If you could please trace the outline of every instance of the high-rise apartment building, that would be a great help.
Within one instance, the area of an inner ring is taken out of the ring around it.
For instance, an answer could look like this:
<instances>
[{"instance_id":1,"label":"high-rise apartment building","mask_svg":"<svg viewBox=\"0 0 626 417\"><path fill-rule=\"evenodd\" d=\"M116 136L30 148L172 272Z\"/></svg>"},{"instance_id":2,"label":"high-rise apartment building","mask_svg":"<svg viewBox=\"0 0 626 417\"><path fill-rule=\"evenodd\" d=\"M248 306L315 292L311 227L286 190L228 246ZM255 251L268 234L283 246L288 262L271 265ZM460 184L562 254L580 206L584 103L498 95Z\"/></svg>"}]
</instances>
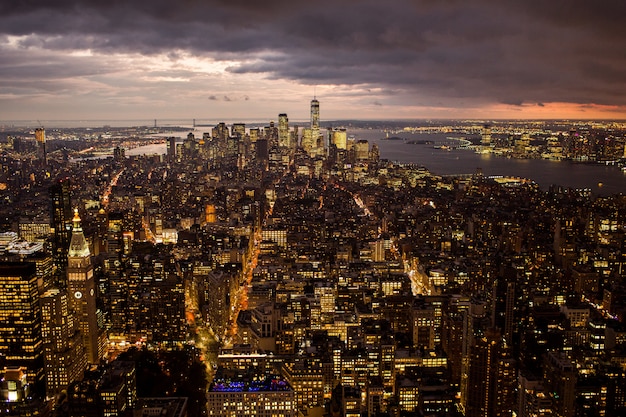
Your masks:
<instances>
[{"instance_id":1,"label":"high-rise apartment building","mask_svg":"<svg viewBox=\"0 0 626 417\"><path fill-rule=\"evenodd\" d=\"M94 275L90 252L80 222L77 209L74 214L72 235L68 253L68 264L67 268L68 290L70 296L72 309L76 315L87 353L88 362L93 364L98 363L101 356L100 340L100 330L98 325Z\"/></svg>"}]
</instances>

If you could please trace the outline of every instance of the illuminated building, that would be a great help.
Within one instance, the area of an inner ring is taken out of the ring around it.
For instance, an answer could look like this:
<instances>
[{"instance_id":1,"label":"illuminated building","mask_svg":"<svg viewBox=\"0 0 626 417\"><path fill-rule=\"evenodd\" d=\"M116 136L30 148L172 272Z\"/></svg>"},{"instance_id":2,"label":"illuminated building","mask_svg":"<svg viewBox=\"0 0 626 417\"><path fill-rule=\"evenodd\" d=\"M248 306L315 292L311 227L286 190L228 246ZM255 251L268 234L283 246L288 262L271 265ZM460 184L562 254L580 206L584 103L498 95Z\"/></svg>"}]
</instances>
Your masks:
<instances>
[{"instance_id":1,"label":"illuminated building","mask_svg":"<svg viewBox=\"0 0 626 417\"><path fill-rule=\"evenodd\" d=\"M289 127L287 114L281 113L278 117L278 146L286 148L291 148Z\"/></svg>"},{"instance_id":2,"label":"illuminated building","mask_svg":"<svg viewBox=\"0 0 626 417\"><path fill-rule=\"evenodd\" d=\"M280 312L272 303L265 303L252 310L251 323L252 336L254 341L255 346L266 351L276 352L276 343L275 336L281 329L281 321L279 320Z\"/></svg>"},{"instance_id":3,"label":"illuminated building","mask_svg":"<svg viewBox=\"0 0 626 417\"><path fill-rule=\"evenodd\" d=\"M491 126L487 124L485 124L482 129L481 138L481 145L486 146L490 146L491 144Z\"/></svg>"},{"instance_id":4,"label":"illuminated building","mask_svg":"<svg viewBox=\"0 0 626 417\"><path fill-rule=\"evenodd\" d=\"M315 143L313 139L312 132L310 128L304 128L303 131L302 135L301 144L302 149L310 155L311 155L315 146L314 145Z\"/></svg>"},{"instance_id":5,"label":"illuminated building","mask_svg":"<svg viewBox=\"0 0 626 417\"><path fill-rule=\"evenodd\" d=\"M129 361L114 361L99 380L98 387L99 395L104 417L111 417L122 416L134 407L137 402L136 371L135 366L135 362Z\"/></svg>"},{"instance_id":6,"label":"illuminated building","mask_svg":"<svg viewBox=\"0 0 626 417\"><path fill-rule=\"evenodd\" d=\"M356 160L361 162L369 160L369 142L366 140L359 140L355 143L354 148L356 156Z\"/></svg>"},{"instance_id":7,"label":"illuminated building","mask_svg":"<svg viewBox=\"0 0 626 417\"><path fill-rule=\"evenodd\" d=\"M1 262L0 267L0 355L4 360L5 365L9 367L25 367L29 383L40 381L43 376L43 346L41 336L41 314L37 281L36 266L32 263L10 262Z\"/></svg>"},{"instance_id":8,"label":"illuminated building","mask_svg":"<svg viewBox=\"0 0 626 417\"><path fill-rule=\"evenodd\" d=\"M251 381L237 380L214 380L211 385L207 394L208 413L210 416L227 417L235 415L239 417L244 416L272 417L279 416L291 417L297 415L296 403L293 390L284 379L277 377L267 377Z\"/></svg>"},{"instance_id":9,"label":"illuminated building","mask_svg":"<svg viewBox=\"0 0 626 417\"><path fill-rule=\"evenodd\" d=\"M332 135L331 142L333 144L339 149L346 150L347 148L347 132L345 128L340 128L342 129L336 129L332 131Z\"/></svg>"},{"instance_id":10,"label":"illuminated building","mask_svg":"<svg viewBox=\"0 0 626 417\"><path fill-rule=\"evenodd\" d=\"M68 178L64 178L49 188L49 192L51 203L51 227L53 231L53 241L52 245L54 265L56 269L55 276L56 286L63 288L67 287L66 279L67 257L67 253L71 238L72 224L72 215L70 182Z\"/></svg>"},{"instance_id":11,"label":"illuminated building","mask_svg":"<svg viewBox=\"0 0 626 417\"><path fill-rule=\"evenodd\" d=\"M423 348L430 349L434 348L435 332L434 326L435 318L435 309L431 306L426 306L422 305L421 308L413 308L411 312L412 314L412 334L413 346Z\"/></svg>"},{"instance_id":12,"label":"illuminated building","mask_svg":"<svg viewBox=\"0 0 626 417\"><path fill-rule=\"evenodd\" d=\"M249 131L250 141L251 143L255 143L260 137L260 129L258 128L251 128Z\"/></svg>"},{"instance_id":13,"label":"illuminated building","mask_svg":"<svg viewBox=\"0 0 626 417\"><path fill-rule=\"evenodd\" d=\"M412 379L400 377L396 383L395 391L398 399L398 404L401 411L413 413L418 410L419 402L420 387L418 382Z\"/></svg>"},{"instance_id":14,"label":"illuminated building","mask_svg":"<svg viewBox=\"0 0 626 417\"><path fill-rule=\"evenodd\" d=\"M489 329L477 335L469 353L468 387L462 392L461 401L467 417L490 416L511 416L510 412L514 403L514 390L516 383L515 361L511 359L509 350L500 332L494 329Z\"/></svg>"},{"instance_id":15,"label":"illuminated building","mask_svg":"<svg viewBox=\"0 0 626 417\"><path fill-rule=\"evenodd\" d=\"M70 313L69 298L67 293L58 289L52 289L44 293L41 299L42 329L42 337L44 352L44 360L46 379L46 395L50 398L58 396L72 383L82 379L83 373L87 366L86 353L75 316Z\"/></svg>"},{"instance_id":16,"label":"illuminated building","mask_svg":"<svg viewBox=\"0 0 626 417\"><path fill-rule=\"evenodd\" d=\"M215 223L216 221L216 212L215 205L213 204L207 204L205 207L205 222L208 223Z\"/></svg>"},{"instance_id":17,"label":"illuminated building","mask_svg":"<svg viewBox=\"0 0 626 417\"><path fill-rule=\"evenodd\" d=\"M169 255L161 253L151 244L147 243L140 249L141 253L133 253L122 264L121 281L125 282L125 291L119 294L119 304L115 311L119 317L115 320L121 326L120 333L125 336L127 341L143 340L158 343L174 344L184 341L187 328L185 324L184 305L185 293L183 281L178 272L175 264Z\"/></svg>"},{"instance_id":18,"label":"illuminated building","mask_svg":"<svg viewBox=\"0 0 626 417\"><path fill-rule=\"evenodd\" d=\"M50 220L46 214L45 218L40 218L43 216L38 216L30 218L20 218L19 226L19 236L20 238L30 242L45 242L49 238L50 232Z\"/></svg>"},{"instance_id":19,"label":"illuminated building","mask_svg":"<svg viewBox=\"0 0 626 417\"><path fill-rule=\"evenodd\" d=\"M312 137L314 141L318 141L317 140L320 134L320 112L319 101L315 98L310 102L310 107L311 119L310 117Z\"/></svg>"},{"instance_id":20,"label":"illuminated building","mask_svg":"<svg viewBox=\"0 0 626 417\"><path fill-rule=\"evenodd\" d=\"M46 130L42 127L35 129L35 138L38 144L40 157L44 164L45 165L47 161L46 144L45 131Z\"/></svg>"},{"instance_id":21,"label":"illuminated building","mask_svg":"<svg viewBox=\"0 0 626 417\"><path fill-rule=\"evenodd\" d=\"M310 115L311 113L310 122L310 127L303 129L301 145L304 151L312 157L323 155L325 150L323 140L320 144L320 124L319 101L315 99L311 100Z\"/></svg>"},{"instance_id":22,"label":"illuminated building","mask_svg":"<svg viewBox=\"0 0 626 417\"><path fill-rule=\"evenodd\" d=\"M294 361L286 362L283 366L283 373L286 379L293 388L295 399L295 405L298 410L302 411L318 407L323 407L324 403L324 363L319 359L312 358L310 359L295 358Z\"/></svg>"},{"instance_id":23,"label":"illuminated building","mask_svg":"<svg viewBox=\"0 0 626 417\"><path fill-rule=\"evenodd\" d=\"M553 416L554 412L551 398L546 392L541 381L532 375L520 372L518 379L518 396L517 415L520 417L546 417Z\"/></svg>"},{"instance_id":24,"label":"illuminated building","mask_svg":"<svg viewBox=\"0 0 626 417\"><path fill-rule=\"evenodd\" d=\"M0 381L0 400L8 405L25 402L30 393L30 385L27 379L27 369L24 367L10 367L3 370L4 375Z\"/></svg>"},{"instance_id":25,"label":"illuminated building","mask_svg":"<svg viewBox=\"0 0 626 417\"><path fill-rule=\"evenodd\" d=\"M564 417L572 417L574 414L574 407L576 394L575 390L577 378L575 365L566 354L562 352L550 351L545 354L543 366L543 375L546 389L551 395L557 415Z\"/></svg>"},{"instance_id":26,"label":"illuminated building","mask_svg":"<svg viewBox=\"0 0 626 417\"><path fill-rule=\"evenodd\" d=\"M80 222L81 220L76 209L73 221L72 239L69 246L67 271L68 283L68 291L70 295L72 309L76 315L87 353L88 362L92 364L98 363L103 353L100 342L101 334L97 321L96 298L93 266L91 260L91 256Z\"/></svg>"},{"instance_id":27,"label":"illuminated building","mask_svg":"<svg viewBox=\"0 0 626 417\"><path fill-rule=\"evenodd\" d=\"M243 139L245 136L245 123L234 123L232 126L231 133L232 131L232 136L235 136L239 138L239 139Z\"/></svg>"}]
</instances>

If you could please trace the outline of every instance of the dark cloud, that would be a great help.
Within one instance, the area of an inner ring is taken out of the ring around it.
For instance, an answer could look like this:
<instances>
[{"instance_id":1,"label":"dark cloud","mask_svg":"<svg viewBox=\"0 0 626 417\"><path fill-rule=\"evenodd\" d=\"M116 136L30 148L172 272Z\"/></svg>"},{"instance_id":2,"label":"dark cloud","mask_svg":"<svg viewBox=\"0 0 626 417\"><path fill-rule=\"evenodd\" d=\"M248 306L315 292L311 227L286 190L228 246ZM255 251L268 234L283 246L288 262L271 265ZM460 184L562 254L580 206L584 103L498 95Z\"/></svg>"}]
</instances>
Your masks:
<instances>
[{"instance_id":1,"label":"dark cloud","mask_svg":"<svg viewBox=\"0 0 626 417\"><path fill-rule=\"evenodd\" d=\"M594 3L581 0L480 0L474 1L394 0L383 2L376 0L274 0L259 2L243 0L182 1L72 0L4 0L0 5L0 33L24 37L17 46L25 51L34 47L63 52L79 49L103 52L136 52L150 56L162 52L175 61L184 52L221 59L246 58L245 63L227 70L234 74L264 74L267 78L293 80L312 85L355 85L379 89L379 94L413 93L416 103L425 100L447 103L507 103L515 106L530 103L570 102L584 104L626 105L626 85L623 81L623 70L626 66L626 27L619 17L626 15L626 1L606 0ZM0 78L6 84L41 76L47 81L116 70L106 63L95 65L86 58L76 59L78 66L72 67L59 60L35 62L22 55L11 58L10 53L0 48ZM229 95L219 100L230 101Z\"/></svg>"}]
</instances>

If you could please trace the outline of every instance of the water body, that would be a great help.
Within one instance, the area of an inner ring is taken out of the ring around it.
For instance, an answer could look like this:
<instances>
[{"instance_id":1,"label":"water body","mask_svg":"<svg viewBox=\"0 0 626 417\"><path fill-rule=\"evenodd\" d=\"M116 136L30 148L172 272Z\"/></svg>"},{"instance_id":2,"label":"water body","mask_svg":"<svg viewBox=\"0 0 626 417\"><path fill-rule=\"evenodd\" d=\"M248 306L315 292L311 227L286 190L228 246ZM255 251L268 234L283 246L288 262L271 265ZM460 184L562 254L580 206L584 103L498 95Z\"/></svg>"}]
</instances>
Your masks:
<instances>
[{"instance_id":1,"label":"water body","mask_svg":"<svg viewBox=\"0 0 626 417\"><path fill-rule=\"evenodd\" d=\"M434 174L445 175L474 174L480 168L485 176L499 175L520 177L531 179L543 189L547 189L552 185L559 185L572 188L589 188L595 194L605 195L626 193L626 174L620 167L595 164L574 163L569 161L554 161L538 159L510 159L487 154L478 154L468 149L453 149L447 150L433 148L438 144L451 142L446 137L463 137L456 134L423 134L399 133L394 135L410 141L432 141L434 144L410 144L403 140L383 140L385 134L379 131L362 129L348 131L348 135L354 135L356 139L365 139L372 143L378 144L382 158L403 163L415 163L425 167Z\"/></svg>"},{"instance_id":2,"label":"water body","mask_svg":"<svg viewBox=\"0 0 626 417\"><path fill-rule=\"evenodd\" d=\"M448 137L463 137L455 134L422 134L400 133L389 136L397 136L407 140L384 140L386 134L378 130L350 129L347 133L357 139L367 139L371 145L378 144L382 158L403 163L412 163L424 166L432 173L438 175L450 175L473 174L480 168L485 176L501 175L528 178L537 183L541 188L547 190L552 184L579 189L584 188L591 189L594 194L603 195L626 193L626 174L620 167L595 164L574 163L569 161L553 161L538 159L510 159L487 154L478 154L469 149L436 149L435 146L451 142ZM137 155L164 154L167 146L161 142L127 150L126 155ZM171 135L181 138L186 137L188 132L176 132ZM428 141L432 144L411 144L406 141ZM203 131L201 128L194 131L195 137L201 137Z\"/></svg>"}]
</instances>

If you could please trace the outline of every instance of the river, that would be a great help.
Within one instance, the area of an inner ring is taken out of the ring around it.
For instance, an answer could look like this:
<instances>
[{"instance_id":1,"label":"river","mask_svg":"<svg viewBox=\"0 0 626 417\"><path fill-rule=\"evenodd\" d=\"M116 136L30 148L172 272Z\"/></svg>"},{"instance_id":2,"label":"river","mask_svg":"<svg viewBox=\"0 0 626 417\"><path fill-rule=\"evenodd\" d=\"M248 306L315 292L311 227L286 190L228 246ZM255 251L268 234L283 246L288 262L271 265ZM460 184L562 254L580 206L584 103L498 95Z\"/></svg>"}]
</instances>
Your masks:
<instances>
[{"instance_id":1,"label":"river","mask_svg":"<svg viewBox=\"0 0 626 417\"><path fill-rule=\"evenodd\" d=\"M554 161L539 159L511 159L488 154L478 154L469 149L452 149L446 150L433 148L437 143L450 142L446 136L462 137L458 135L434 134L420 134L402 133L395 135L408 140L430 141L434 144L409 144L402 140L383 140L385 133L378 131L361 129L349 131L349 135L354 135L356 139L365 139L372 143L378 144L382 158L405 163L413 163L425 166L431 173L439 175L474 174L479 167L486 176L498 175L519 177L531 179L543 189L547 189L552 185L559 185L572 188L589 188L593 193L604 195L626 193L626 173L619 167L588 163L575 163L568 161Z\"/></svg>"},{"instance_id":2,"label":"river","mask_svg":"<svg viewBox=\"0 0 626 417\"><path fill-rule=\"evenodd\" d=\"M531 179L543 189L547 189L552 185L560 185L565 187L591 189L594 194L605 195L626 193L626 174L620 167L588 163L575 163L568 161L554 161L538 159L510 159L487 154L478 154L469 149L435 149L434 145L451 142L446 137L462 137L458 135L434 134L414 134L402 132L396 135L408 141L431 141L433 144L410 144L402 140L384 140L386 134L381 131L364 129L349 129L348 135L360 139L367 139L371 145L378 144L382 158L403 163L412 163L422 165L435 175L445 175L473 174L480 168L485 176L501 175L506 176L513 176ZM127 150L126 155L161 154L166 153L166 145L162 143L149 145ZM187 137L187 132L177 132L172 135L182 138ZM194 133L196 137L201 137L203 131L196 129Z\"/></svg>"}]
</instances>

